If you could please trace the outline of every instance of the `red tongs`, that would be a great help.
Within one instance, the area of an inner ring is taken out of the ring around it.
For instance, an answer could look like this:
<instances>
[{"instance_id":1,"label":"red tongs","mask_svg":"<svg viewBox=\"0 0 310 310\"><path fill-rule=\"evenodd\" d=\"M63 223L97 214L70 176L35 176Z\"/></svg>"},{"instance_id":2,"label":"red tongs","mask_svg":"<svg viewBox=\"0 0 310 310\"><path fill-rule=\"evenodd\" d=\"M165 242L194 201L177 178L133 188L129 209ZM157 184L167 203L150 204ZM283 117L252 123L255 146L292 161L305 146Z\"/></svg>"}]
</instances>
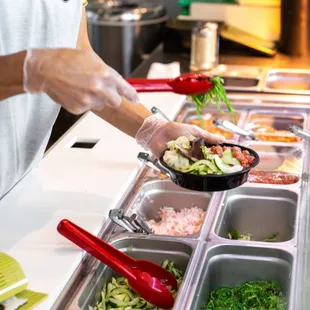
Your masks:
<instances>
[{"instance_id":1,"label":"red tongs","mask_svg":"<svg viewBox=\"0 0 310 310\"><path fill-rule=\"evenodd\" d=\"M148 302L160 308L167 309L172 308L174 303L174 298L168 288L168 285L172 289L177 289L177 282L175 277L170 273L158 265L152 262L144 260L135 260L129 256L120 251L66 219L64 219L59 224L57 228L59 233L90 254L98 259L118 273L128 279L128 283L133 290Z\"/></svg>"},{"instance_id":2,"label":"red tongs","mask_svg":"<svg viewBox=\"0 0 310 310\"><path fill-rule=\"evenodd\" d=\"M173 92L178 94L187 95L191 95L207 93L211 89L213 88L213 84L211 80L212 77L201 74L195 73L189 73L180 76L174 79L127 79L125 80L135 88L137 92Z\"/></svg>"}]
</instances>

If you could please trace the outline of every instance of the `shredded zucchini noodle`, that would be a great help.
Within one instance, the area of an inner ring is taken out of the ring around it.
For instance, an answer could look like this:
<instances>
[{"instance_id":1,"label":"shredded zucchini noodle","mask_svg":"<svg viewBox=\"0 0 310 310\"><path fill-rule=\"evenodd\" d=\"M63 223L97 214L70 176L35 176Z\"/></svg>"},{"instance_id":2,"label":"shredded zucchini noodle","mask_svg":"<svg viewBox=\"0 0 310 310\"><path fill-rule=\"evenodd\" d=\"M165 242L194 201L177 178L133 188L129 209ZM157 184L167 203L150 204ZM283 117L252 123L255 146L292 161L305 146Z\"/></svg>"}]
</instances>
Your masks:
<instances>
[{"instance_id":1,"label":"shredded zucchini noodle","mask_svg":"<svg viewBox=\"0 0 310 310\"><path fill-rule=\"evenodd\" d=\"M214 77L209 79L210 82L212 82L213 86L211 90L204 94L191 95L189 98L191 100L196 104L196 112L197 116L201 123L202 128L203 126L203 120L201 116L201 111L205 108L211 104L216 104L217 108L220 113L224 113L221 108L221 103L224 103L231 114L234 120L235 115L235 111L232 105L227 97L226 92L223 86L224 81L222 78L218 77Z\"/></svg>"}]
</instances>

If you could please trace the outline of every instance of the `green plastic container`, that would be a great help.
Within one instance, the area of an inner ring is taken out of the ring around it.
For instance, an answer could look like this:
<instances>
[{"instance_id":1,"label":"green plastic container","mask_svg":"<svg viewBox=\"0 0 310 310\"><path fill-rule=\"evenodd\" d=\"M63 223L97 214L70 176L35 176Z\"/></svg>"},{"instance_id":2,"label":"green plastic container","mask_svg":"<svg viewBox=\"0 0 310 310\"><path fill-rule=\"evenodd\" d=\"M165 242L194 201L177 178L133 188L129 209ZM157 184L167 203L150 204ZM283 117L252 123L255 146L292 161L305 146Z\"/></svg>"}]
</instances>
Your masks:
<instances>
[{"instance_id":1,"label":"green plastic container","mask_svg":"<svg viewBox=\"0 0 310 310\"><path fill-rule=\"evenodd\" d=\"M191 3L197 2L212 3L232 4L234 4L238 5L238 0L178 0L178 4L181 8L182 7L181 15L188 16L189 14L189 10Z\"/></svg>"}]
</instances>

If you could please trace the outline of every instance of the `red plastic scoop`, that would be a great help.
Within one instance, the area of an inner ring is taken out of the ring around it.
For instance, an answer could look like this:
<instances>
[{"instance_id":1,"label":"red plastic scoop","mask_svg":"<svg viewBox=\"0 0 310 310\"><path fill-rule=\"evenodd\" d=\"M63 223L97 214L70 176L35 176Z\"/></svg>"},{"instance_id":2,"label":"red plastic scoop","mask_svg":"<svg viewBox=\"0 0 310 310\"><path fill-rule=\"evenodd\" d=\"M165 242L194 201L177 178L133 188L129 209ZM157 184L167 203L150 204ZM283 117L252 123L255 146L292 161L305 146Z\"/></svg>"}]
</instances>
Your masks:
<instances>
[{"instance_id":1,"label":"red plastic scoop","mask_svg":"<svg viewBox=\"0 0 310 310\"><path fill-rule=\"evenodd\" d=\"M59 233L90 254L99 260L121 275L128 279L128 283L133 290L148 302L160 308L167 309L172 308L174 303L174 299L168 288L168 285L172 289L177 289L177 282L175 277L170 273L158 265L149 261L143 260L135 260L129 256L120 251L68 220L64 219L58 225L57 229Z\"/></svg>"},{"instance_id":2,"label":"red plastic scoop","mask_svg":"<svg viewBox=\"0 0 310 310\"><path fill-rule=\"evenodd\" d=\"M192 73L188 73L180 76L174 79L127 79L125 80L135 88L137 92L173 92L178 94L187 95L191 95L207 93L211 89L213 88L213 84L210 80L212 77L201 74Z\"/></svg>"}]
</instances>

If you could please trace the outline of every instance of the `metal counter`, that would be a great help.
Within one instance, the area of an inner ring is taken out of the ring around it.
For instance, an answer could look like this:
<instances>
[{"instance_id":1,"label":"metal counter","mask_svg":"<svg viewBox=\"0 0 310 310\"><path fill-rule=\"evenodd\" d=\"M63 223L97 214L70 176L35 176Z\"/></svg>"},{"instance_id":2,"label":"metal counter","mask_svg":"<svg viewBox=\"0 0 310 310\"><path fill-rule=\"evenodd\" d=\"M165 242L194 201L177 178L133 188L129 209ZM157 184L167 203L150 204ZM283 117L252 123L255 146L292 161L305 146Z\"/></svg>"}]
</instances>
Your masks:
<instances>
[{"instance_id":1,"label":"metal counter","mask_svg":"<svg viewBox=\"0 0 310 310\"><path fill-rule=\"evenodd\" d=\"M240 187L230 191L213 193L192 192L176 186L168 179L147 167L142 167L136 180L120 200L118 207L129 215L133 212L139 213L149 220L154 218L160 207L173 206L176 210L197 205L205 211L204 221L199 232L188 236L175 236L131 234L125 233L108 220L99 235L117 248L136 258L148 259L159 264L165 259L172 259L177 263L185 275L174 305L174 310L200 310L203 302L207 301L212 290L222 285L235 286L250 280L275 280L279 282L288 301L288 310L305 310L309 308L310 296L310 226L310 180L310 143L302 140L294 144L283 141L262 141L263 148L259 149L259 153L262 158L266 157L273 165L266 169L272 170L281 168L287 158L294 158L296 149L301 150L296 157L298 164L294 171L299 177L299 181L292 184L247 183ZM237 125L244 128L254 121L252 115L264 115L271 125L285 128L285 121L297 121L306 130L310 130L310 98L306 96L290 96L263 94L228 94L240 117ZM87 255L52 309L88 309L89 305L93 306L100 297L99 293L105 282L115 275L109 268ZM193 105L185 101L181 107L175 121L188 122L193 118ZM251 232L253 237L251 241L229 240L227 233L233 226L242 232ZM276 230L279 234L277 241L270 244L261 240ZM232 140L242 145L250 142L233 136ZM215 109L209 108L204 114L216 113ZM280 154L287 154L283 159Z\"/></svg>"}]
</instances>

